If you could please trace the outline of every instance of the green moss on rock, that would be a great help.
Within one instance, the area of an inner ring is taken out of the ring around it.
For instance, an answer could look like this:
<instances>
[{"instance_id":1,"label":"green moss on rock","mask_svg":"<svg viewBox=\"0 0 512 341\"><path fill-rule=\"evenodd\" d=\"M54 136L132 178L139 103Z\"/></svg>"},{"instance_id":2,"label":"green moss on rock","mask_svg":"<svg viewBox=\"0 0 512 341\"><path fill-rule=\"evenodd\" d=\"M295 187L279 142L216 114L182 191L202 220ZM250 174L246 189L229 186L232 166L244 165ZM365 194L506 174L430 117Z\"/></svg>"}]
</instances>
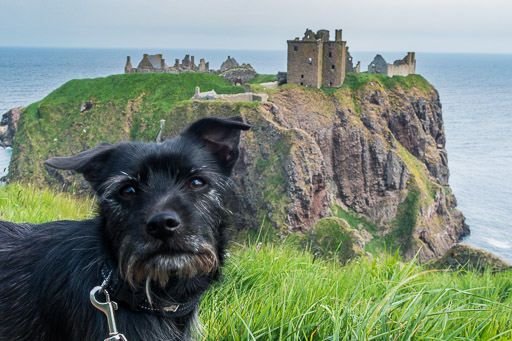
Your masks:
<instances>
[{"instance_id":1,"label":"green moss on rock","mask_svg":"<svg viewBox=\"0 0 512 341\"><path fill-rule=\"evenodd\" d=\"M363 242L356 230L350 228L349 224L345 220L338 218L332 217L319 220L309 232L305 235L304 239L308 249L315 255L329 258L336 259L343 264L350 260L365 254L362 248Z\"/></svg>"}]
</instances>

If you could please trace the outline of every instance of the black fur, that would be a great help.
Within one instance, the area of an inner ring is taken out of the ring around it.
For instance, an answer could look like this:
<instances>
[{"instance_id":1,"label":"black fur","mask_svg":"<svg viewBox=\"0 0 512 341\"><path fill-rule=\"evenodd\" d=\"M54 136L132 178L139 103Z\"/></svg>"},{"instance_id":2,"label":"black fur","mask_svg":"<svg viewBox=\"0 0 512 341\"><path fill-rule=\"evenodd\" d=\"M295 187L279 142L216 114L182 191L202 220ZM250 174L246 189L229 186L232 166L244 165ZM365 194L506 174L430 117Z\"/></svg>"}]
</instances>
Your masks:
<instances>
[{"instance_id":1,"label":"black fur","mask_svg":"<svg viewBox=\"0 0 512 341\"><path fill-rule=\"evenodd\" d=\"M89 300L89 291L102 283L101 267L109 260L115 265L114 273L135 292L143 292L156 308L172 302L185 302L202 294L219 275L226 243L225 230L229 215L225 203L229 190L229 176L237 159L240 130L250 129L238 116L229 119L205 118L194 123L179 136L159 144L123 142L115 145L101 144L95 148L70 157L49 159L44 163L53 168L74 170L82 174L91 185L98 199L99 217L83 221L58 221L37 225L0 222L0 340L39 340L43 341L78 340L98 341L108 337L107 321L104 314L92 306ZM119 302L119 308L115 313L118 329L129 341L144 340L188 340L197 309L181 317L165 317L155 314L133 310L126 304Z\"/></svg>"}]
</instances>

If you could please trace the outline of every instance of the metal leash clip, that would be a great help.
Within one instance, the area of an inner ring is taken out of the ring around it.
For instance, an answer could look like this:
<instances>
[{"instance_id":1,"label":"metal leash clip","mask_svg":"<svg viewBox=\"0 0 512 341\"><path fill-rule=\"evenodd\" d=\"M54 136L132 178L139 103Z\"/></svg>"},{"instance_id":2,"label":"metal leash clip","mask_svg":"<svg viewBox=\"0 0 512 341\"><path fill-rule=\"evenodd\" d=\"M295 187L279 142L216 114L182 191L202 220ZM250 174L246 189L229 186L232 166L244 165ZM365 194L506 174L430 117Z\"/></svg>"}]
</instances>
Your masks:
<instances>
[{"instance_id":1,"label":"metal leash clip","mask_svg":"<svg viewBox=\"0 0 512 341\"><path fill-rule=\"evenodd\" d=\"M116 302L110 300L109 292L102 286L97 286L92 289L90 293L90 299L93 306L103 312L107 317L109 332L109 337L103 341L114 341L118 340L123 341L127 341L126 337L118 332L116 324L114 315L114 311L118 309L118 306ZM106 296L106 302L101 302L96 299L96 293L101 292Z\"/></svg>"}]
</instances>

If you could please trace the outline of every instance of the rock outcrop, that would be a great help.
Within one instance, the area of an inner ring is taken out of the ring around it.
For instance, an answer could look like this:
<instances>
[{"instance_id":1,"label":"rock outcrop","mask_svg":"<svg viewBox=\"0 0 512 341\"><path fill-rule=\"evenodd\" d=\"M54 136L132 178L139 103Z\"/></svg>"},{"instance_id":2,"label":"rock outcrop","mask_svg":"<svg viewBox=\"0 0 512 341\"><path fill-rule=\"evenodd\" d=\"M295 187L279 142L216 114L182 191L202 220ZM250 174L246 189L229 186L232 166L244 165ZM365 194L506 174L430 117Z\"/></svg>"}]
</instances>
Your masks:
<instances>
[{"instance_id":1,"label":"rock outcrop","mask_svg":"<svg viewBox=\"0 0 512 341\"><path fill-rule=\"evenodd\" d=\"M17 129L17 124L21 113L24 107L18 107L10 110L4 113L1 120L0 125L0 142L3 147L13 147L14 136Z\"/></svg>"},{"instance_id":2,"label":"rock outcrop","mask_svg":"<svg viewBox=\"0 0 512 341\"><path fill-rule=\"evenodd\" d=\"M232 84L236 85L237 84L244 84L248 82L254 78L257 74L253 68L249 66L244 66L242 67L232 68L222 72L219 75L225 79Z\"/></svg>"},{"instance_id":3,"label":"rock outcrop","mask_svg":"<svg viewBox=\"0 0 512 341\"><path fill-rule=\"evenodd\" d=\"M487 269L494 272L512 269L512 265L509 263L486 251L461 243L457 243L448 250L443 257L437 260L430 265L433 267L443 269L459 270L461 269L476 270L483 271Z\"/></svg>"}]
</instances>

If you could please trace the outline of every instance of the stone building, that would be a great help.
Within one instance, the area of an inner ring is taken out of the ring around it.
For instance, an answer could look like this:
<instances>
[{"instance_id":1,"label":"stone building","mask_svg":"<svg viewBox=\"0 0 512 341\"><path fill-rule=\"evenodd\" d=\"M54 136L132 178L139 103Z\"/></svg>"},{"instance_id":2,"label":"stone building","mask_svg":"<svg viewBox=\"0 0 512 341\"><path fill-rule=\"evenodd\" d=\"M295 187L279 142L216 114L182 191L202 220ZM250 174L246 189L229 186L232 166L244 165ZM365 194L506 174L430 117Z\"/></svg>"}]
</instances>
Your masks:
<instances>
[{"instance_id":1,"label":"stone building","mask_svg":"<svg viewBox=\"0 0 512 341\"><path fill-rule=\"evenodd\" d=\"M180 63L179 59L175 59L175 63L173 67L168 67L162 54L158 54L154 55L144 54L142 59L137 68L133 68L131 62L131 57L127 56L127 61L125 67L125 73L170 73L193 72L203 72L207 73L211 72L209 66L209 62L205 62L202 58L198 66L195 65L194 56L186 55Z\"/></svg>"},{"instance_id":2,"label":"stone building","mask_svg":"<svg viewBox=\"0 0 512 341\"><path fill-rule=\"evenodd\" d=\"M409 52L403 59L397 60L392 64L388 64L383 57L379 54L377 54L373 61L369 64L368 69L368 73L381 74L385 74L391 77L397 75L402 76L406 76L410 74L414 74L416 65L415 54L414 52Z\"/></svg>"},{"instance_id":3,"label":"stone building","mask_svg":"<svg viewBox=\"0 0 512 341\"><path fill-rule=\"evenodd\" d=\"M144 54L143 58L136 68L133 68L131 62L131 57L128 55L127 60L125 67L125 73L148 73L152 72L163 73L168 68L166 64L162 54L158 54L154 55Z\"/></svg>"},{"instance_id":4,"label":"stone building","mask_svg":"<svg viewBox=\"0 0 512 341\"><path fill-rule=\"evenodd\" d=\"M226 61L223 62L219 70L221 72L225 71L229 69L238 67L240 66L238 62L233 58L230 57L232 56L228 56Z\"/></svg>"},{"instance_id":5,"label":"stone building","mask_svg":"<svg viewBox=\"0 0 512 341\"><path fill-rule=\"evenodd\" d=\"M329 30L319 30L316 34L311 30L307 29L301 41L299 38L287 41L288 47L287 74L287 82L310 87L340 87L343 83L347 70L352 71L357 69L353 67L351 56L349 59L348 49L345 41L342 41L342 30L335 30L335 41L329 41Z\"/></svg>"}]
</instances>

